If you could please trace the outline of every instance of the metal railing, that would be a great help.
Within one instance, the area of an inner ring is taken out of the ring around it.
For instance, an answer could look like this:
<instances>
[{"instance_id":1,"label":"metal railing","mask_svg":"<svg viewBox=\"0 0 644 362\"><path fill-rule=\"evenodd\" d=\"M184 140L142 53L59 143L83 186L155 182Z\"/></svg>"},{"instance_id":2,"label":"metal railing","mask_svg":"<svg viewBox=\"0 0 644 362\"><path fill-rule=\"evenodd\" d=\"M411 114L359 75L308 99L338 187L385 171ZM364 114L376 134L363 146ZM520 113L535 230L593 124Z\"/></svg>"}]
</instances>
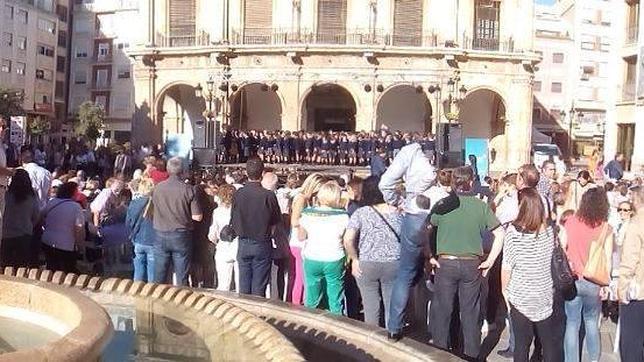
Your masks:
<instances>
[{"instance_id":1,"label":"metal railing","mask_svg":"<svg viewBox=\"0 0 644 362\"><path fill-rule=\"evenodd\" d=\"M155 42L157 46L164 47L182 47L201 46L205 46L210 45L210 34L204 31L196 33L182 34L165 34L157 33Z\"/></svg>"},{"instance_id":2,"label":"metal railing","mask_svg":"<svg viewBox=\"0 0 644 362\"><path fill-rule=\"evenodd\" d=\"M244 28L231 30L229 41L234 45L363 45L429 48L434 47L499 52L519 52L523 50L515 48L515 41L511 38L506 39L492 38L478 38L463 34L457 39L443 39L436 33L412 33L406 34L388 31L383 29L333 29L323 32L309 29L269 28ZM177 47L206 46L211 44L211 36L206 32L202 31L197 34L182 34L169 35L158 33L156 37L156 46L163 47Z\"/></svg>"},{"instance_id":3,"label":"metal railing","mask_svg":"<svg viewBox=\"0 0 644 362\"><path fill-rule=\"evenodd\" d=\"M104 55L94 55L93 58L92 57L94 63L111 63L113 59L113 56L111 52L110 54Z\"/></svg>"},{"instance_id":4,"label":"metal railing","mask_svg":"<svg viewBox=\"0 0 644 362\"><path fill-rule=\"evenodd\" d=\"M637 25L631 25L633 26L628 26L626 30L626 39L625 44L629 45L637 43L639 30L639 26Z\"/></svg>"}]
</instances>

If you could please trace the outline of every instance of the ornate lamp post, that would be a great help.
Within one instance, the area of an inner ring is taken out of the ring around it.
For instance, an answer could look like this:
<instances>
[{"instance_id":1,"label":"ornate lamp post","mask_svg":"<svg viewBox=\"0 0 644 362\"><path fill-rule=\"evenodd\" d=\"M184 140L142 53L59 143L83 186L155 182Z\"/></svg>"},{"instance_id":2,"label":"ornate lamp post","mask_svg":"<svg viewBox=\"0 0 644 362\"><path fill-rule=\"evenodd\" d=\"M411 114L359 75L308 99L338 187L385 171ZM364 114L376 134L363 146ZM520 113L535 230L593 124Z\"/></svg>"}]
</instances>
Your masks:
<instances>
[{"instance_id":1,"label":"ornate lamp post","mask_svg":"<svg viewBox=\"0 0 644 362\"><path fill-rule=\"evenodd\" d=\"M573 102L569 111L568 112L568 153L569 157L572 161L574 149L573 140L573 129L578 125L580 120L585 116L580 110L575 107ZM566 117L566 111L562 110L560 113L561 117L564 118ZM575 116L577 116L577 123L575 117Z\"/></svg>"},{"instance_id":2,"label":"ornate lamp post","mask_svg":"<svg viewBox=\"0 0 644 362\"><path fill-rule=\"evenodd\" d=\"M204 115L206 119L205 126L205 147L210 148L214 146L214 139L212 133L213 128L214 130L213 122L214 118L213 105L215 99L214 86L214 81L211 76L206 82L206 92L204 95L204 90L200 83L195 87L195 97L200 98L205 98L207 105L207 110Z\"/></svg>"}]
</instances>

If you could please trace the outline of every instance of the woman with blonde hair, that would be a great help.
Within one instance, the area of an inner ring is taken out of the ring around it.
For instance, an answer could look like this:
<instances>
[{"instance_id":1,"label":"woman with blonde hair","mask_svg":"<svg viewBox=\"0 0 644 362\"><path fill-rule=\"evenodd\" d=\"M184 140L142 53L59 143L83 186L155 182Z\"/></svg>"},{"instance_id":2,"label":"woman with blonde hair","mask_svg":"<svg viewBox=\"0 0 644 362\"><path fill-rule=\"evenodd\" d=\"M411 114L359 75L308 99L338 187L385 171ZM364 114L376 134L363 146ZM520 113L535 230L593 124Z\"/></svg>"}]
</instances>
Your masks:
<instances>
[{"instance_id":1,"label":"woman with blonde hair","mask_svg":"<svg viewBox=\"0 0 644 362\"><path fill-rule=\"evenodd\" d=\"M325 304L331 313L338 315L342 314L342 300L344 292L345 252L343 245L343 237L349 221L349 217L341 204L341 189L336 181L327 181L320 187L313 207L306 208L302 213L298 235L301 241L305 240L302 252L306 289L305 306L311 308L318 308Z\"/></svg>"},{"instance_id":2,"label":"woman with blonde hair","mask_svg":"<svg viewBox=\"0 0 644 362\"><path fill-rule=\"evenodd\" d=\"M297 305L301 305L303 301L304 291L304 285L303 278L304 274L302 258L302 248L304 244L304 240L300 240L298 236L298 231L300 227L300 220L304 209L312 205L312 200L319 190L323 183L327 181L326 177L319 173L312 173L306 179L302 185L298 194L293 197L291 208L291 234L289 242L292 262L289 277L289 288L291 296L291 302Z\"/></svg>"},{"instance_id":3,"label":"woman with blonde hair","mask_svg":"<svg viewBox=\"0 0 644 362\"><path fill-rule=\"evenodd\" d=\"M145 211L148 206L154 186L153 180L148 177L144 177L139 180L134 198L130 203L127 210L126 219L126 225L130 236L130 240L134 245L134 257L133 261L134 267L134 272L133 279L136 281L144 281L151 282L154 278L154 255L153 251L154 235L152 220L146 217Z\"/></svg>"},{"instance_id":4,"label":"woman with blonde hair","mask_svg":"<svg viewBox=\"0 0 644 362\"><path fill-rule=\"evenodd\" d=\"M227 237L223 235L227 233L226 229L230 229L231 212L233 196L236 190L233 185L225 184L219 187L217 194L219 202L217 208L213 210L212 223L208 232L208 238L216 247L214 257L217 280L217 290L224 291L232 291L231 284L233 280L233 272L235 279L235 290L239 289L239 274L237 261L238 241L236 237L231 240Z\"/></svg>"}]
</instances>

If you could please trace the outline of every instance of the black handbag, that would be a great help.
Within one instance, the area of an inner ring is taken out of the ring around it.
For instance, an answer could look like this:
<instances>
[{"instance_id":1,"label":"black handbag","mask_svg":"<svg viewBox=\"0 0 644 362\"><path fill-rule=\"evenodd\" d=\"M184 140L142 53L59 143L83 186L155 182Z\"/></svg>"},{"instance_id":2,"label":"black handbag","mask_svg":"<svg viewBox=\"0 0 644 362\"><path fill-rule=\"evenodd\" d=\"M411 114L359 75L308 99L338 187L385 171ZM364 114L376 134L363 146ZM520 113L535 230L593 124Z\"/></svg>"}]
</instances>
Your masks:
<instances>
[{"instance_id":1,"label":"black handbag","mask_svg":"<svg viewBox=\"0 0 644 362\"><path fill-rule=\"evenodd\" d=\"M228 224L223 227L220 232L219 236L219 240L223 241L224 242L232 242L237 236L234 229L232 225Z\"/></svg>"},{"instance_id":2,"label":"black handbag","mask_svg":"<svg viewBox=\"0 0 644 362\"><path fill-rule=\"evenodd\" d=\"M575 283L576 279L575 274L573 273L564 250L561 246L556 232L553 230L554 236L554 247L551 262L551 269L554 289L567 301L574 299L577 295L577 291Z\"/></svg>"}]
</instances>

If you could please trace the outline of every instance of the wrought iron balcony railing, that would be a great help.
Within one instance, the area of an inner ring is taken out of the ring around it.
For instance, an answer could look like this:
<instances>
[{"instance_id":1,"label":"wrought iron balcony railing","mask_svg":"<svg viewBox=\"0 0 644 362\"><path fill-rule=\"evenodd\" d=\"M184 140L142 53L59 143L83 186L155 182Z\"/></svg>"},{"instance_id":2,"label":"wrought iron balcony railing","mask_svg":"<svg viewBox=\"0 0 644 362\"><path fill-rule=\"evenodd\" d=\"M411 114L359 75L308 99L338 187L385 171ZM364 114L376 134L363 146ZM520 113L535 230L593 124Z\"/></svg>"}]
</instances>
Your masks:
<instances>
[{"instance_id":1,"label":"wrought iron balcony railing","mask_svg":"<svg viewBox=\"0 0 644 362\"><path fill-rule=\"evenodd\" d=\"M160 47L181 47L204 46L210 45L210 34L204 31L196 33L178 34L165 34L157 33L155 41L156 45Z\"/></svg>"},{"instance_id":2,"label":"wrought iron balcony railing","mask_svg":"<svg viewBox=\"0 0 644 362\"><path fill-rule=\"evenodd\" d=\"M516 50L514 41L511 37L507 39L491 38L478 38L463 34L457 39L442 39L437 33L401 33L389 31L382 29L328 29L323 31L308 29L259 28L231 29L229 41L232 45L344 45L352 46L363 45L404 47L445 48L453 48L497 52L522 52L521 48ZM215 42L207 32L202 31L196 34L176 34L170 35L158 33L156 37L156 47L177 47L208 46ZM222 39L217 39L216 43L224 43Z\"/></svg>"}]
</instances>

